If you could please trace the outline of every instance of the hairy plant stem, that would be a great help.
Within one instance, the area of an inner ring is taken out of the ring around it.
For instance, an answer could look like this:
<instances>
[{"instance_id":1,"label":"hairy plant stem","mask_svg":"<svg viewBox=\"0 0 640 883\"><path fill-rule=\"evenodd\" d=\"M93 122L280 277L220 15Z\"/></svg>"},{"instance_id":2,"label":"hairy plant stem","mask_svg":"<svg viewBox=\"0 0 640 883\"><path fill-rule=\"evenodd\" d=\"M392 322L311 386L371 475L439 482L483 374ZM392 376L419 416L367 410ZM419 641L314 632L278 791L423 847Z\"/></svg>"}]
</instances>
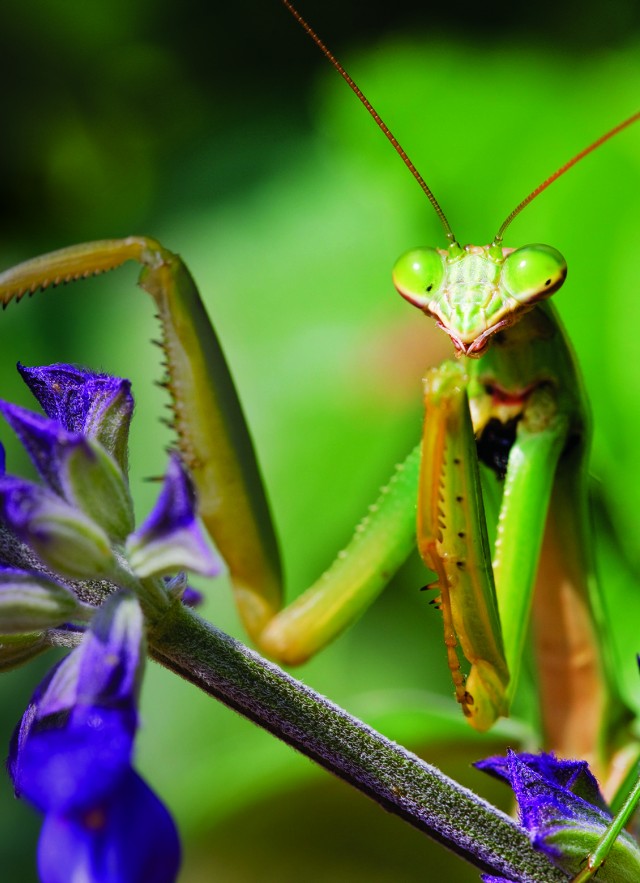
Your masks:
<instances>
[{"instance_id":1,"label":"hairy plant stem","mask_svg":"<svg viewBox=\"0 0 640 883\"><path fill-rule=\"evenodd\" d=\"M395 813L482 870L526 883L549 883L566 880L566 876L538 852L534 851L525 833L509 817L416 756L400 747L199 617L179 603L149 630L150 653L156 660L270 732L373 799L386 810Z\"/></svg>"}]
</instances>

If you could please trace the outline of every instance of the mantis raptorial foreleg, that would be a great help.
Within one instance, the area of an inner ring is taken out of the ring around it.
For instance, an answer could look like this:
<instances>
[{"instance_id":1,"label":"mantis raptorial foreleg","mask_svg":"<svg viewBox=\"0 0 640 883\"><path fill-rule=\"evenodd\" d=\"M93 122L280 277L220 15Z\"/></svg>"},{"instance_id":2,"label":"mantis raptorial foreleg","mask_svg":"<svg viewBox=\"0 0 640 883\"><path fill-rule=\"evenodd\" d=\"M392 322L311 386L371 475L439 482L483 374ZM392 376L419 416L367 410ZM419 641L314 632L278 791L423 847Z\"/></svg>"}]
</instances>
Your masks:
<instances>
[{"instance_id":1,"label":"mantis raptorial foreleg","mask_svg":"<svg viewBox=\"0 0 640 883\"><path fill-rule=\"evenodd\" d=\"M249 432L224 357L190 273L180 259L151 238L133 237L74 246L28 261L0 275L0 298L3 303L35 290L112 269L131 259L143 264L140 285L152 295L162 327L162 337L167 369L165 384L172 397L175 429L180 450L192 473L199 492L201 517L227 563L239 612L246 629L258 646L271 656L288 663L301 663L352 622L384 587L392 575L409 554L415 542L415 497L418 479L419 451L414 451L396 470L379 499L356 531L353 540L319 581L281 613L281 568L275 535Z\"/></svg>"},{"instance_id":2,"label":"mantis raptorial foreleg","mask_svg":"<svg viewBox=\"0 0 640 883\"><path fill-rule=\"evenodd\" d=\"M468 380L460 363L445 363L441 368L433 370L425 380L425 415L417 526L418 548L426 564L438 577L431 587L440 591L436 601L443 614L446 649L458 701L476 728L485 729L502 713L506 713L506 690L509 679L500 626L480 484L480 478L466 390ZM473 667L467 683L461 672L457 652L457 644Z\"/></svg>"}]
</instances>

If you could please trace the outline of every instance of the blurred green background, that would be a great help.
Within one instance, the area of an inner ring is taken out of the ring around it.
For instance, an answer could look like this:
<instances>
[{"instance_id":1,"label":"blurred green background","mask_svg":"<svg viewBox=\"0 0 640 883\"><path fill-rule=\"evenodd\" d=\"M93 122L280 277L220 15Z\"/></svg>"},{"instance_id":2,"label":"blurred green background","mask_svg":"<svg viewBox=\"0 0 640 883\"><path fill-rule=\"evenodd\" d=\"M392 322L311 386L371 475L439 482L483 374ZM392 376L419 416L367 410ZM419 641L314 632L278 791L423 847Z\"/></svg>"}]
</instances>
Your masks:
<instances>
[{"instance_id":1,"label":"blurred green background","mask_svg":"<svg viewBox=\"0 0 640 883\"><path fill-rule=\"evenodd\" d=\"M327 565L392 469L420 435L420 373L449 354L447 339L393 293L389 271L397 255L415 244L444 244L434 212L362 108L276 0L230 4L159 0L6 0L0 7L0 63L3 136L0 140L1 265L76 241L144 232L183 255L197 279L226 349L250 420L282 540L290 595L300 591ZM636 109L640 87L640 11L635 2L459 5L448 11L417 2L361 5L307 0L300 8L351 71L433 188L461 241L486 242L519 199L573 154ZM476 880L477 873L257 729L152 664L144 684L138 766L177 817L186 849L182 883L332 881ZM639 126L607 145L546 192L513 225L507 245L546 241L563 251L571 269L557 303L582 363L595 418L593 466L599 561L619 653L620 678L631 702L638 703L635 663L640 619L640 407L640 367L636 330L640 325L640 131ZM453 706L438 617L417 590L426 581L420 561L412 560L361 622L298 673L304 680L387 734L508 807L508 796L469 769L469 761L517 742L522 729L508 721L483 740L470 734ZM131 377L137 398L130 467L140 513L148 511L156 488L144 479L162 473L170 434L157 422L166 401L152 382L160 377L151 304L135 287L135 268L38 297L2 315L2 397L30 404L13 368L16 362L72 361ZM32 881L38 818L12 799L7 780L0 787L0 866L6 880ZM50 661L46 659L0 679L0 743L6 744L31 691ZM205 616L241 637L224 579L206 587ZM28 468L3 429L11 472ZM524 715L531 699L525 683L518 703Z\"/></svg>"}]
</instances>

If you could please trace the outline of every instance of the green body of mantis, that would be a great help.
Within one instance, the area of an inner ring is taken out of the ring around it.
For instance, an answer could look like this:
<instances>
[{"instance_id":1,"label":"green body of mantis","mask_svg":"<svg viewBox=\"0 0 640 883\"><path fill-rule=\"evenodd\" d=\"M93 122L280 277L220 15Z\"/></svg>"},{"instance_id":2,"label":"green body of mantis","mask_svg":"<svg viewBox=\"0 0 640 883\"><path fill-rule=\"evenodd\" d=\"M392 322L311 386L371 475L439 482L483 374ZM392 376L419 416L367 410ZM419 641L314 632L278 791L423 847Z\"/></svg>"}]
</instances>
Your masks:
<instances>
[{"instance_id":1,"label":"green body of mantis","mask_svg":"<svg viewBox=\"0 0 640 883\"><path fill-rule=\"evenodd\" d=\"M397 263L393 279L402 296L434 318L452 338L459 358L431 371L424 381L425 421L422 443L397 470L346 548L326 573L291 605L281 610L281 575L276 539L251 440L223 354L192 278L182 261L155 241L141 236L74 246L31 260L0 275L0 298L4 304L30 291L112 269L133 258L143 266L139 284L153 296L160 318L179 447L198 487L201 516L228 566L239 611L248 633L263 652L285 663L301 663L353 622L380 592L416 543L416 496L418 501L417 540L422 559L436 575L437 604L442 608L448 659L457 699L473 727L484 731L510 708L529 624L533 618L545 747L564 755L586 758L605 779L618 752L628 747L627 726L630 716L616 688L615 667L606 644L605 612L593 575L587 530L586 469L590 429L581 383L571 349L547 297L560 287L567 271L564 261L556 250L542 244L504 250L500 244L505 224L491 246L459 246L438 206L450 243L447 250L419 249L408 253ZM491 552L484 512L497 524L495 546ZM577 159L634 120L637 114L578 155ZM468 678L462 674L459 653L471 664ZM353 89L354 84L326 52Z\"/></svg>"}]
</instances>

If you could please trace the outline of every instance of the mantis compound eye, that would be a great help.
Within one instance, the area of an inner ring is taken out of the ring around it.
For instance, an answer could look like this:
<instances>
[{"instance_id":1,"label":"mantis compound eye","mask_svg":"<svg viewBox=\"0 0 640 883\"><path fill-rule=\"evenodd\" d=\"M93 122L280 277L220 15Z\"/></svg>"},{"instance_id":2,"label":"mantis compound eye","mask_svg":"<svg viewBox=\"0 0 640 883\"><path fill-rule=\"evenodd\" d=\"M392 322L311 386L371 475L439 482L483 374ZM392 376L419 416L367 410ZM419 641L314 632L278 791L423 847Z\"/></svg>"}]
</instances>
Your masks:
<instances>
[{"instance_id":1,"label":"mantis compound eye","mask_svg":"<svg viewBox=\"0 0 640 883\"><path fill-rule=\"evenodd\" d=\"M399 258L393 269L393 281L396 288L403 297L413 304L421 308L427 307L437 294L444 278L445 272L444 264L445 258L434 248L423 247L410 250Z\"/></svg>"},{"instance_id":2,"label":"mantis compound eye","mask_svg":"<svg viewBox=\"0 0 640 883\"><path fill-rule=\"evenodd\" d=\"M567 273L567 265L562 255L553 247L541 244L520 247L505 258L501 275L501 285L510 296L520 303L533 302L548 297L562 285Z\"/></svg>"}]
</instances>

